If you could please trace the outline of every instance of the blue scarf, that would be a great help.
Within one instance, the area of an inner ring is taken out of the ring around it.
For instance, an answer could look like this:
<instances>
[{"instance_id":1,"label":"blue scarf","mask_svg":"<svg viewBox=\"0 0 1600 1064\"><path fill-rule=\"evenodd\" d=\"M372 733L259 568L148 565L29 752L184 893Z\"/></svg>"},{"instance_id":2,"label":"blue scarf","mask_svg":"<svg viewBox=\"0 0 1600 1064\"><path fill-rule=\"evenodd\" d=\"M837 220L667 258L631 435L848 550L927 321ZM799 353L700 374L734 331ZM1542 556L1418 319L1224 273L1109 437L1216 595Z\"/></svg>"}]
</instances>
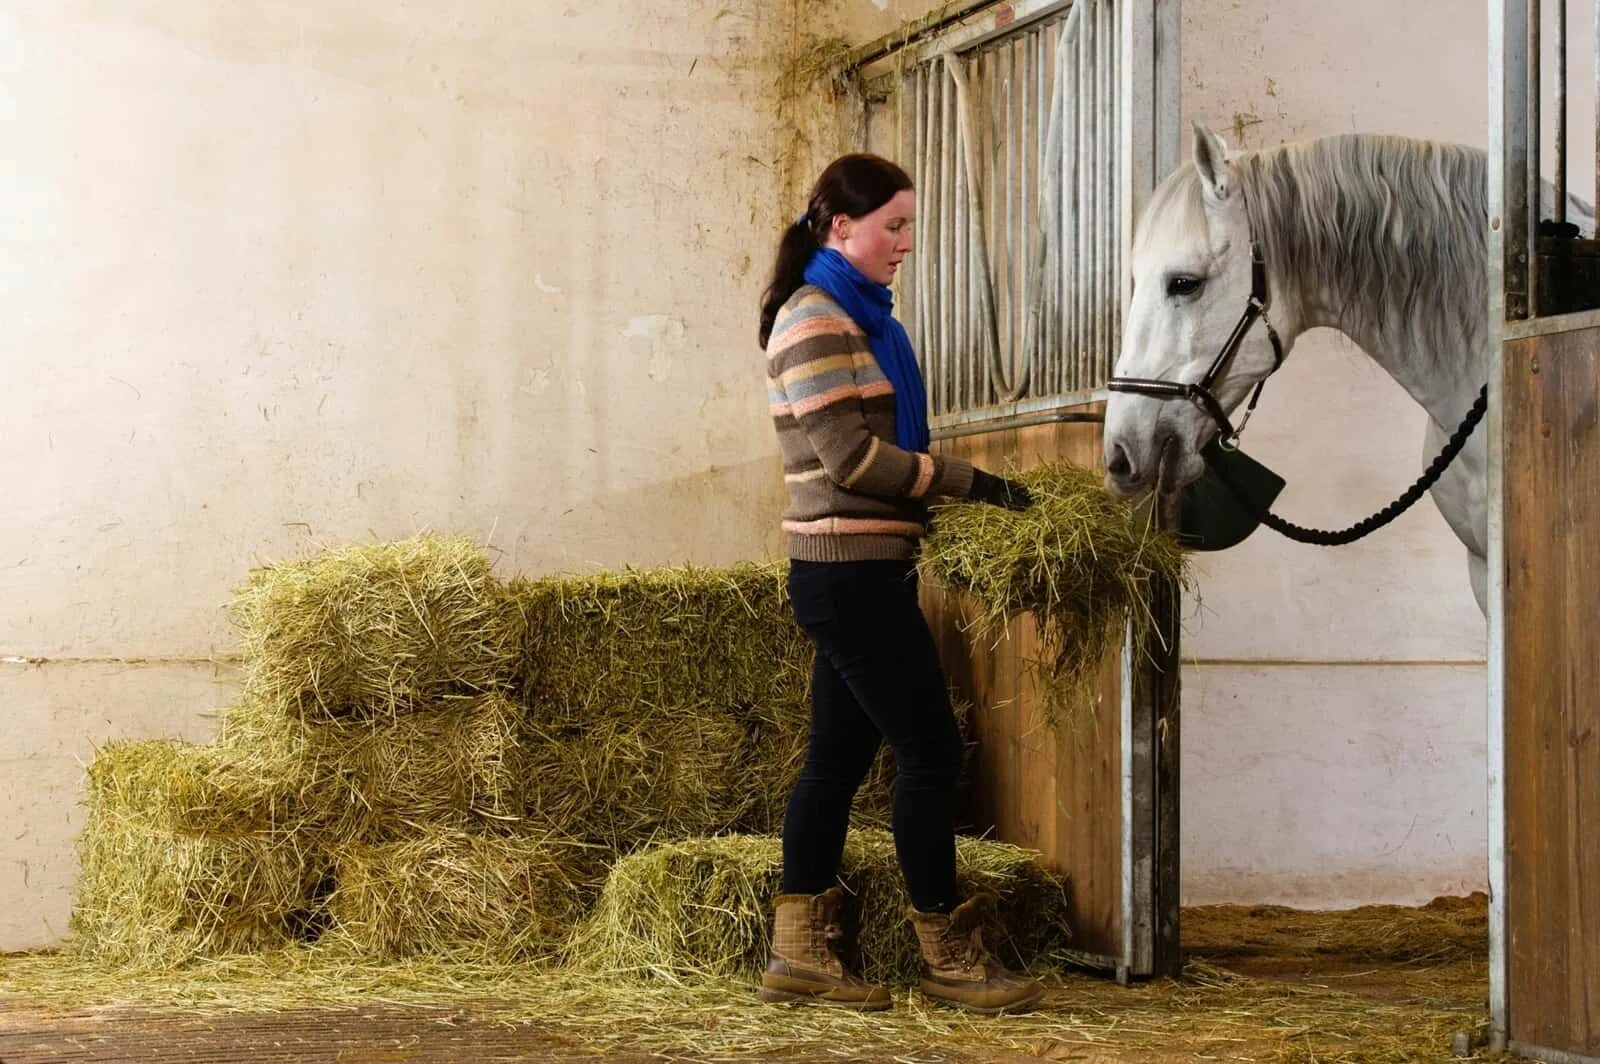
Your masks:
<instances>
[{"instance_id":1,"label":"blue scarf","mask_svg":"<svg viewBox=\"0 0 1600 1064\"><path fill-rule=\"evenodd\" d=\"M837 250L823 247L815 253L804 270L804 281L827 292L866 334L875 359L895 391L897 445L906 451L927 452L930 444L925 385L914 352L904 328L892 315L893 297L890 289L869 280Z\"/></svg>"}]
</instances>

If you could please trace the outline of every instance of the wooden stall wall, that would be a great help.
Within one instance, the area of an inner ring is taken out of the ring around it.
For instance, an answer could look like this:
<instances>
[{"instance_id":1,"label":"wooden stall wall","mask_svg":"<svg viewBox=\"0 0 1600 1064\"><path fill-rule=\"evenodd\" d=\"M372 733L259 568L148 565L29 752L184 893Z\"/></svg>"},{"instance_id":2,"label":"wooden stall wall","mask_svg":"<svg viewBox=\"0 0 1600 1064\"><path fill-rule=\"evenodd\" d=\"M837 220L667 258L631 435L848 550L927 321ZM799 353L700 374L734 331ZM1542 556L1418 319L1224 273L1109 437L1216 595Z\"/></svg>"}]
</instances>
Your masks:
<instances>
[{"instance_id":1,"label":"wooden stall wall","mask_svg":"<svg viewBox=\"0 0 1600 1064\"><path fill-rule=\"evenodd\" d=\"M1600 1057L1600 426L1600 327L1507 342L1504 380L1505 680L1505 754L1509 1033L1513 1043L1593 1058Z\"/></svg>"},{"instance_id":2,"label":"wooden stall wall","mask_svg":"<svg viewBox=\"0 0 1600 1064\"><path fill-rule=\"evenodd\" d=\"M1036 849L1070 876L1074 948L1087 953L1116 958L1123 954L1122 901L1121 660L1113 654L1105 664L1098 705L1057 729L1044 724L1038 696L1024 666L1038 646L1032 621L1019 622L1001 641L984 640L969 630L960 600L925 586L924 603L953 686L972 704L977 749L970 814L978 828L991 830L994 837ZM1094 468L1100 464L1101 424L1079 421L986 433L935 442L935 452L964 457L994 473L1063 459Z\"/></svg>"}]
</instances>

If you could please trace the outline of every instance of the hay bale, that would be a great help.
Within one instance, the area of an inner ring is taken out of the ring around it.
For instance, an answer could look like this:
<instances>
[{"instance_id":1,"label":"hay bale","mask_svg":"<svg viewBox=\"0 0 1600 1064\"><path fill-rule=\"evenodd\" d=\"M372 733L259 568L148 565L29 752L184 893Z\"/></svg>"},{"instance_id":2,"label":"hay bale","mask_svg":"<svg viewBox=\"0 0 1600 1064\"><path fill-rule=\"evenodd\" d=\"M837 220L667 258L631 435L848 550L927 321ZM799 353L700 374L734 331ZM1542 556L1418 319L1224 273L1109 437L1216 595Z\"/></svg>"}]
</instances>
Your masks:
<instances>
[{"instance_id":1,"label":"hay bale","mask_svg":"<svg viewBox=\"0 0 1600 1064\"><path fill-rule=\"evenodd\" d=\"M335 888L326 905L331 927L323 939L333 948L349 950L368 959L385 960L422 956L480 962L526 959L546 954L570 934L599 878L600 854L594 849L554 835L501 837L432 829L412 839L376 845L350 844L336 852Z\"/></svg>"},{"instance_id":2,"label":"hay bale","mask_svg":"<svg viewBox=\"0 0 1600 1064\"><path fill-rule=\"evenodd\" d=\"M70 928L73 948L82 954L117 963L176 966L195 958L282 947L311 932L328 871L325 858L293 829L293 804L279 783L256 779L216 750L167 742L110 744L89 768L87 791L88 818L78 843L80 872Z\"/></svg>"},{"instance_id":3,"label":"hay bale","mask_svg":"<svg viewBox=\"0 0 1600 1064\"><path fill-rule=\"evenodd\" d=\"M727 836L713 839L692 839L654 847L617 862L607 879L598 907L568 946L568 960L579 968L618 977L631 976L687 983L713 978L752 978L765 964L770 946L771 905L780 885L781 841L773 837ZM992 944L1004 960L1020 967L1049 960L1067 943L1067 881L1037 863L1037 854L1007 844L964 838L958 840L958 877L963 895L995 894L998 936ZM853 895L858 917L861 973L870 980L898 986L916 983L920 963L914 936L905 916L908 901L890 833L880 830L853 831L847 841L840 878Z\"/></svg>"},{"instance_id":4,"label":"hay bale","mask_svg":"<svg viewBox=\"0 0 1600 1064\"><path fill-rule=\"evenodd\" d=\"M528 740L527 817L624 855L656 840L732 833L769 834L781 831L787 804L803 764L808 742L809 717L786 713L787 719L762 719L752 714L733 716L716 706L690 706L627 720L606 713L587 726L536 727ZM857 794L851 819L860 827L887 825L892 813L894 761L885 747Z\"/></svg>"},{"instance_id":5,"label":"hay bale","mask_svg":"<svg viewBox=\"0 0 1600 1064\"><path fill-rule=\"evenodd\" d=\"M691 706L722 707L728 716L739 720L752 714L768 718L805 709L812 655L810 644L793 620L787 605L786 565L744 564L722 569L666 568L511 581L506 592L528 624L521 681L526 703L539 706L552 722L583 725L610 714L631 720Z\"/></svg>"},{"instance_id":6,"label":"hay bale","mask_svg":"<svg viewBox=\"0 0 1600 1064\"><path fill-rule=\"evenodd\" d=\"M515 673L523 636L522 615L503 596L483 552L469 539L429 534L395 542L337 548L303 561L256 568L233 602L232 612L241 632L246 690L251 697L307 719L334 719L368 715L391 715L452 697L502 690Z\"/></svg>"},{"instance_id":7,"label":"hay bale","mask_svg":"<svg viewBox=\"0 0 1600 1064\"><path fill-rule=\"evenodd\" d=\"M133 816L174 833L221 837L293 830L307 814L296 787L281 765L211 746L198 746L175 740L110 742L99 750L86 776L86 801L93 816Z\"/></svg>"},{"instance_id":8,"label":"hay bale","mask_svg":"<svg viewBox=\"0 0 1600 1064\"><path fill-rule=\"evenodd\" d=\"M747 740L743 725L714 710L685 710L630 722L606 715L587 727L569 726L536 731L530 738L530 772L526 778L527 816L618 852L628 852L656 836L669 837L725 831L740 821L751 801L751 789L741 760Z\"/></svg>"},{"instance_id":9,"label":"hay bale","mask_svg":"<svg viewBox=\"0 0 1600 1064\"><path fill-rule=\"evenodd\" d=\"M809 693L812 647L790 612L783 564L744 564L722 569L675 567L512 581L507 592L528 622L521 689L526 702L539 708L532 743L540 768L529 776L529 814L626 853L657 837L776 831L805 754L809 725ZM889 769L883 763L858 800L859 815L865 822L885 822L891 795L882 782Z\"/></svg>"},{"instance_id":10,"label":"hay bale","mask_svg":"<svg viewBox=\"0 0 1600 1064\"><path fill-rule=\"evenodd\" d=\"M256 763L295 783L312 829L335 840L386 841L431 828L510 829L523 819L525 789L534 766L525 736L528 712L500 694L450 698L397 715L306 721L285 714L279 705L249 699L225 713L219 743L243 761Z\"/></svg>"},{"instance_id":11,"label":"hay bale","mask_svg":"<svg viewBox=\"0 0 1600 1064\"><path fill-rule=\"evenodd\" d=\"M934 508L935 534L925 543L920 562L922 575L966 596L979 630L995 638L1017 618L1030 614L1037 623L1045 656L1034 664L1044 685L1046 712L1054 719L1090 702L1106 657L1120 645L1128 623L1142 634L1152 622L1149 604L1155 579L1183 580L1185 555L1174 538L1155 529L1144 514L1127 501L1110 497L1093 471L1064 463L1054 463L1014 475L1032 491L1036 504L1020 513L974 502L949 502Z\"/></svg>"}]
</instances>

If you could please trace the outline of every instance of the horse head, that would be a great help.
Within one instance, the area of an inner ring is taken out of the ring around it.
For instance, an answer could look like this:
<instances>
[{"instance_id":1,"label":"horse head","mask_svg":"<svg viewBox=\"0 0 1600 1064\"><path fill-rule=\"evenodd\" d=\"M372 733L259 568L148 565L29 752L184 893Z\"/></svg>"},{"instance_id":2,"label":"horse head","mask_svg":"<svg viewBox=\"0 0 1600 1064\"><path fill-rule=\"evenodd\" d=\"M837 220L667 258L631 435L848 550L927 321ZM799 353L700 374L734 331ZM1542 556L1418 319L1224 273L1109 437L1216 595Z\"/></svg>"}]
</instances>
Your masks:
<instances>
[{"instance_id":1,"label":"horse head","mask_svg":"<svg viewBox=\"0 0 1600 1064\"><path fill-rule=\"evenodd\" d=\"M1133 293L1114 377L1189 386L1202 382L1235 331L1259 283L1254 274L1251 225L1240 184L1220 138L1198 123L1194 128L1192 166L1181 167L1157 188L1136 229L1131 258ZM1206 466L1200 452L1222 431L1217 413L1234 411L1255 385L1276 369L1281 353L1270 328L1258 323L1243 334L1235 353L1221 364L1207 390L1215 405L1190 397L1113 390L1106 408L1104 443L1108 490L1121 495L1175 490L1199 478Z\"/></svg>"}]
</instances>

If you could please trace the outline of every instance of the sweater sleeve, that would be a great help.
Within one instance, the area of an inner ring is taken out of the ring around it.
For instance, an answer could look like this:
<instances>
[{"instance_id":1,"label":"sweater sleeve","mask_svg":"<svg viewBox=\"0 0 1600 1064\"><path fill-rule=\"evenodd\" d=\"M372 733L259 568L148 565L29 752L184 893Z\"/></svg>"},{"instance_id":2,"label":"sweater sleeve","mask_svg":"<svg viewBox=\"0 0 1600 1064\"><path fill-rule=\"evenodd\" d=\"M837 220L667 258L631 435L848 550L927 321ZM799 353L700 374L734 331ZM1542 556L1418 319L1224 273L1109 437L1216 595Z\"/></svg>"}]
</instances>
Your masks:
<instances>
[{"instance_id":1,"label":"sweater sleeve","mask_svg":"<svg viewBox=\"0 0 1600 1064\"><path fill-rule=\"evenodd\" d=\"M848 317L838 313L793 314L778 322L768 343L769 397L775 419L793 418L804 433L830 481L847 491L889 499L919 499L931 496L969 497L974 468L964 459L906 451L874 434L867 422L865 402L894 394L887 380L860 381L857 369L876 365L865 337Z\"/></svg>"}]
</instances>

